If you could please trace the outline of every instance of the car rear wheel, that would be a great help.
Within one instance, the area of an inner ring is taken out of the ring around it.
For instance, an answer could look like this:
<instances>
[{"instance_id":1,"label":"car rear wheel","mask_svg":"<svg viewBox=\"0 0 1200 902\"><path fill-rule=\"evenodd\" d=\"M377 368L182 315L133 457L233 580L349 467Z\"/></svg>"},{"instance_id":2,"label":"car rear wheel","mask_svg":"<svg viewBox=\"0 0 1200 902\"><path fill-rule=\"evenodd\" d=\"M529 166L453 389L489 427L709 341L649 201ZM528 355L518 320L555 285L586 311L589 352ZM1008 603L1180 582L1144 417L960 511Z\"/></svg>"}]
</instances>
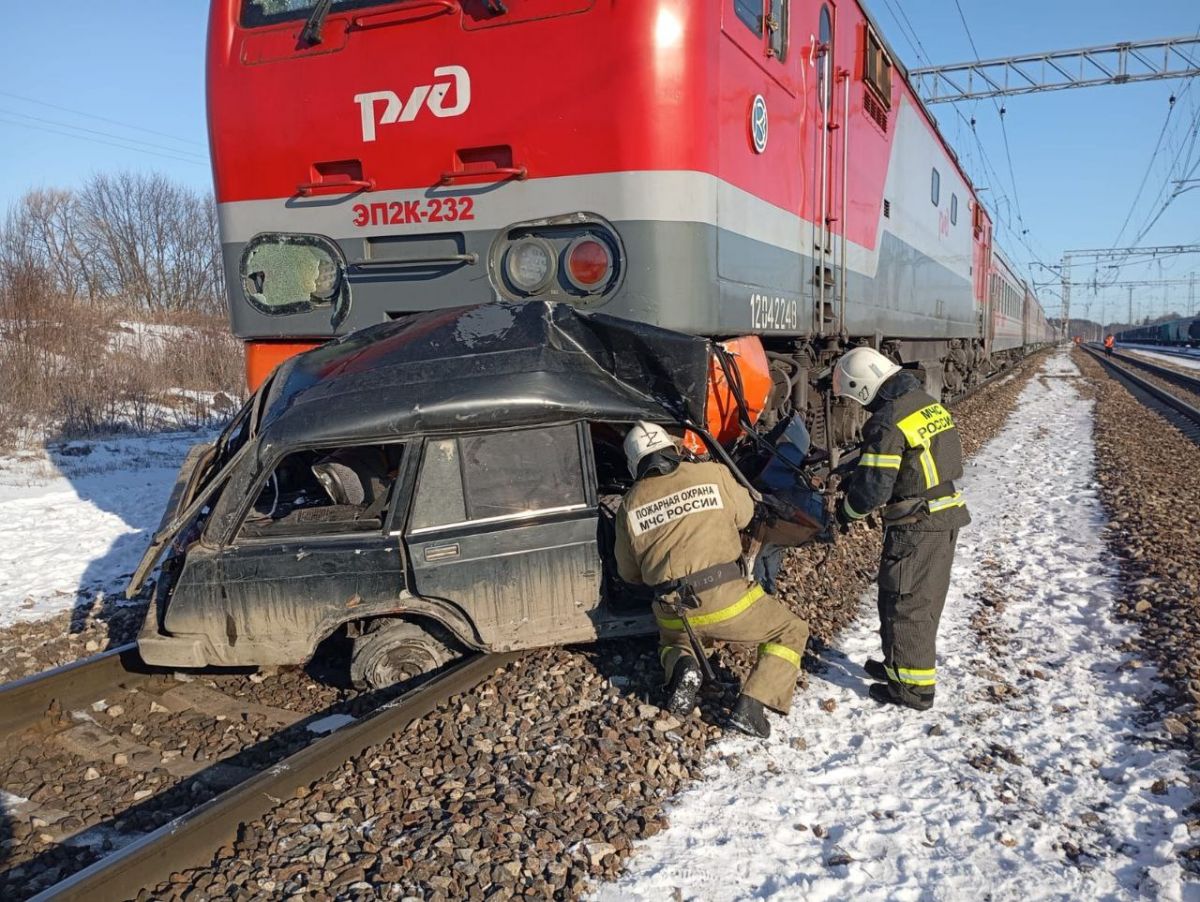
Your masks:
<instances>
[{"instance_id":1,"label":"car rear wheel","mask_svg":"<svg viewBox=\"0 0 1200 902\"><path fill-rule=\"evenodd\" d=\"M411 621L395 620L376 621L368 632L354 641L350 669L352 682L359 688L381 689L414 679L437 669L461 654L461 648L442 628L433 624L426 626Z\"/></svg>"}]
</instances>

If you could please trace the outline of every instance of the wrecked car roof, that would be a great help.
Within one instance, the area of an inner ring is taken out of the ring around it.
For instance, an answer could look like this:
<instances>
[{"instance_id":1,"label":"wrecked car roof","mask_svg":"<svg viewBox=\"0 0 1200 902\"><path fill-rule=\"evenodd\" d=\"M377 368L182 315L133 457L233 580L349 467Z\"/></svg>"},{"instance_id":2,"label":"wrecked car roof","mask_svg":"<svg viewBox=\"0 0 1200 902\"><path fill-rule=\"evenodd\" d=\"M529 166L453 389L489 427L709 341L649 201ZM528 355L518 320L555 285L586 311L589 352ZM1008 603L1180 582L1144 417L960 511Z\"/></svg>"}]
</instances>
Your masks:
<instances>
[{"instance_id":1,"label":"wrecked car roof","mask_svg":"<svg viewBox=\"0 0 1200 902\"><path fill-rule=\"evenodd\" d=\"M377 439L383 436L533 424L583 418L614 421L703 419L710 346L708 340L601 314L583 314L569 305L536 301L523 303L498 302L426 313L363 329L284 362L271 381L258 431L260 460L265 460L275 447Z\"/></svg>"}]
</instances>

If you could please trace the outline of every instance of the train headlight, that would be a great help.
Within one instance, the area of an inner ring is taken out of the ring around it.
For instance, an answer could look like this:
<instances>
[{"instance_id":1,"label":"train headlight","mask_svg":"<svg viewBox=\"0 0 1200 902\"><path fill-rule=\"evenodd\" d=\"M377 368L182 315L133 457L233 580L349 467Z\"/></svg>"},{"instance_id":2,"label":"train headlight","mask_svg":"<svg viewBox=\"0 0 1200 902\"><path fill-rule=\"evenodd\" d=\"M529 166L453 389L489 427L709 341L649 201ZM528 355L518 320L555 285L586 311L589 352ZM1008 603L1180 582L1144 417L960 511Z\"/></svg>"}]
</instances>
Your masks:
<instances>
[{"instance_id":1,"label":"train headlight","mask_svg":"<svg viewBox=\"0 0 1200 902\"><path fill-rule=\"evenodd\" d=\"M524 294L533 294L547 287L555 276L555 255L549 243L542 239L534 237L525 237L513 243L508 249L505 255L505 272L512 285Z\"/></svg>"},{"instance_id":2,"label":"train headlight","mask_svg":"<svg viewBox=\"0 0 1200 902\"><path fill-rule=\"evenodd\" d=\"M568 246L564 254L564 272L568 280L575 288L587 293L593 293L603 288L613 273L613 256L606 243L590 235L585 235L577 238Z\"/></svg>"}]
</instances>

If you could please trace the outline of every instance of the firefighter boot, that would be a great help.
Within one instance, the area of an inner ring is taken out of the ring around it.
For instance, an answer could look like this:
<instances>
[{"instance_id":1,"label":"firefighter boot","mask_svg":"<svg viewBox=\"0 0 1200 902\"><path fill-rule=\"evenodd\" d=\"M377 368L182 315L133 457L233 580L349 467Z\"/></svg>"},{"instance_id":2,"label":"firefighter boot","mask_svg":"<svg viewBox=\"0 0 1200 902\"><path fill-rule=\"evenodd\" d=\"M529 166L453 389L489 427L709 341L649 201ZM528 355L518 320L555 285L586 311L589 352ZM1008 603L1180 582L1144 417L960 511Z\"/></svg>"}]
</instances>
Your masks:
<instances>
[{"instance_id":1,"label":"firefighter boot","mask_svg":"<svg viewBox=\"0 0 1200 902\"><path fill-rule=\"evenodd\" d=\"M864 664L864 668L869 678L879 682L887 682L888 678L886 668L884 663L880 661L872 659L868 659Z\"/></svg>"},{"instance_id":2,"label":"firefighter boot","mask_svg":"<svg viewBox=\"0 0 1200 902\"><path fill-rule=\"evenodd\" d=\"M676 664L666 691L665 710L677 717L684 717L690 714L696 705L696 701L702 682L702 675L699 665L691 657L680 657Z\"/></svg>"},{"instance_id":3,"label":"firefighter boot","mask_svg":"<svg viewBox=\"0 0 1200 902\"><path fill-rule=\"evenodd\" d=\"M746 734L766 739L770 736L771 729L762 703L746 695L740 695L728 719L728 726Z\"/></svg>"},{"instance_id":4,"label":"firefighter boot","mask_svg":"<svg viewBox=\"0 0 1200 902\"><path fill-rule=\"evenodd\" d=\"M869 689L869 696L874 700L882 704L894 704L920 711L930 710L934 703L934 693L932 689L922 692L900 690L897 685L889 683L873 683Z\"/></svg>"}]
</instances>

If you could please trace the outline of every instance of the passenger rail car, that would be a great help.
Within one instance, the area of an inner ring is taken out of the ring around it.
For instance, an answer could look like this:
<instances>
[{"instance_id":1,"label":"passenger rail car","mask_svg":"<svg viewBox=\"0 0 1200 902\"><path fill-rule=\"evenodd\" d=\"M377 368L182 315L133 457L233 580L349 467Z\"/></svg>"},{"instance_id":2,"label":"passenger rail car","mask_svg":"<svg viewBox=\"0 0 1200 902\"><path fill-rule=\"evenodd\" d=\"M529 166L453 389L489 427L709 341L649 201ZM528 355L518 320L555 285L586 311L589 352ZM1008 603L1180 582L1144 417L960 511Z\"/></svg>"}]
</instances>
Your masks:
<instances>
[{"instance_id":1,"label":"passenger rail car","mask_svg":"<svg viewBox=\"0 0 1200 902\"><path fill-rule=\"evenodd\" d=\"M876 26L858 0L504 0L213 0L207 67L210 133L232 328L247 343L248 381L256 386L279 360L318 342L371 324L462 303L541 299L708 337L760 336L770 358L774 390L767 409L819 411L818 377L846 346L866 342L925 370L931 392L953 394L1030 347L1055 338L1036 299L995 253L990 216Z\"/></svg>"}]
</instances>

